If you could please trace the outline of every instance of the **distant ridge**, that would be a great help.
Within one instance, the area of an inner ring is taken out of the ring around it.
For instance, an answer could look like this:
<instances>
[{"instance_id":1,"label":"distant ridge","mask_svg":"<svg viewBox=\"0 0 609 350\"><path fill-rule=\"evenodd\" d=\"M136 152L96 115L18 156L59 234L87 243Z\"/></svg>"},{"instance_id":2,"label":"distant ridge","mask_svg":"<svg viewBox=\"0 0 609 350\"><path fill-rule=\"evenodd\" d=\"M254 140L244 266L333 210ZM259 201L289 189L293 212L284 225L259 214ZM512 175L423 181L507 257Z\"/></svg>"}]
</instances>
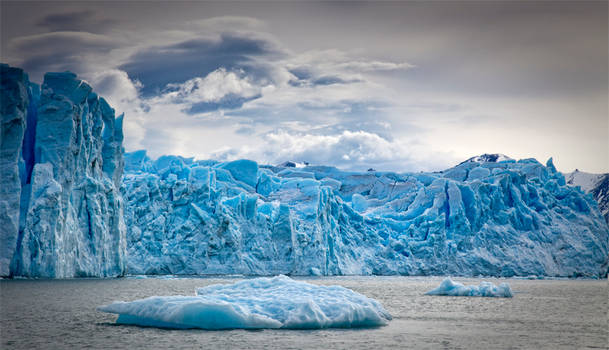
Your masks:
<instances>
[{"instance_id":1,"label":"distant ridge","mask_svg":"<svg viewBox=\"0 0 609 350\"><path fill-rule=\"evenodd\" d=\"M512 158L507 156L503 154L485 154L487 153L480 155L472 157L460 163L459 165L466 163L473 162L485 163L486 162L499 162L509 160L513 160Z\"/></svg>"}]
</instances>

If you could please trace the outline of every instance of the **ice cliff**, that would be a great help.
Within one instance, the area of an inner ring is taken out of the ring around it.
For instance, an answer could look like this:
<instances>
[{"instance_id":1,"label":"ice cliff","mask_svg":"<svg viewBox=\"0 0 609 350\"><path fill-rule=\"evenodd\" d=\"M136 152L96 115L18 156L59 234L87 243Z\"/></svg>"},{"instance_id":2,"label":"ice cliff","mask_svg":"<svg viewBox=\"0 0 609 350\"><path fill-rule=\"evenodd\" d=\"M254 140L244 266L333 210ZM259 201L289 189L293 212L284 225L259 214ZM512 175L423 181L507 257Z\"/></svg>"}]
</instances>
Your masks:
<instances>
[{"instance_id":1,"label":"ice cliff","mask_svg":"<svg viewBox=\"0 0 609 350\"><path fill-rule=\"evenodd\" d=\"M472 159L443 172L399 174L390 172L345 172L332 167L302 165L260 166L253 161L243 160L222 163L171 156L151 160L144 151L125 154L126 164L122 190L126 204L125 219L128 229L128 271L132 274L230 274L267 275L282 274L305 275L378 274L428 275L557 276L606 276L608 268L608 228L593 198L578 188L567 186L564 176L556 171L550 159L546 166L533 159Z\"/></svg>"},{"instance_id":2,"label":"ice cliff","mask_svg":"<svg viewBox=\"0 0 609 350\"><path fill-rule=\"evenodd\" d=\"M29 82L27 75L22 70L2 64L0 68L1 82L0 201L0 276L48 277L115 276L124 274L126 245L120 184L123 169L122 144L122 117L116 118L113 110L103 98L98 97L87 83L78 79L71 73L46 73L42 87Z\"/></svg>"}]
</instances>

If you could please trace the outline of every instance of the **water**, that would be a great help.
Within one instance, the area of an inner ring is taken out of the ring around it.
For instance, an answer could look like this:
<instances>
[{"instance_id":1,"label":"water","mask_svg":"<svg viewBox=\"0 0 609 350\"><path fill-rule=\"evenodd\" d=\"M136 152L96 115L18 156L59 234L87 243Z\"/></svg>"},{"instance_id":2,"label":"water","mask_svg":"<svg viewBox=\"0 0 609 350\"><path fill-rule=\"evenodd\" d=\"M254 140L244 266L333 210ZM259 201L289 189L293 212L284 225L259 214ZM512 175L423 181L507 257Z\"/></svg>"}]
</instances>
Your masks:
<instances>
[{"instance_id":1,"label":"water","mask_svg":"<svg viewBox=\"0 0 609 350\"><path fill-rule=\"evenodd\" d=\"M391 348L452 349L488 348L541 349L608 348L608 281L578 280L506 280L516 293L513 299L424 296L424 292L435 287L441 282L442 278L388 277L332 277L328 278L306 278L309 282L319 284L339 284L379 300L394 317L388 326L371 329L361 329L228 331L172 330L114 325L115 315L96 312L95 307L117 300L132 300L153 295L194 295L194 288L216 283L235 282L230 278L67 280L28 280L0 281L1 349L64 349L73 348L106 349L110 348L225 349L387 349ZM480 279L457 279L467 284L478 284ZM502 282L494 279L484 279L495 283Z\"/></svg>"}]
</instances>

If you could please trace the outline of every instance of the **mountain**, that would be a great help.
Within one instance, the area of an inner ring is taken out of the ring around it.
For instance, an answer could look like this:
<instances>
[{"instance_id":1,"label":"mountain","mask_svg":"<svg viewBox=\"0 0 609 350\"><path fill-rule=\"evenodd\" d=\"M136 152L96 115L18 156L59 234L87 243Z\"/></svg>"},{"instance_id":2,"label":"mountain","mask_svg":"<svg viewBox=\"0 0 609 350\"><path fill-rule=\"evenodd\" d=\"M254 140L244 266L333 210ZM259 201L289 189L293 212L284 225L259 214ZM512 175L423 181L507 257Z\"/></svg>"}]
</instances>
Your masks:
<instances>
[{"instance_id":1,"label":"mountain","mask_svg":"<svg viewBox=\"0 0 609 350\"><path fill-rule=\"evenodd\" d=\"M483 154L481 155L475 156L468 159L459 164L462 164L472 162L482 163L487 162L499 162L513 160L513 159L505 155L501 154Z\"/></svg>"},{"instance_id":2,"label":"mountain","mask_svg":"<svg viewBox=\"0 0 609 350\"><path fill-rule=\"evenodd\" d=\"M120 183L123 169L122 144L122 116L116 118L113 110L104 99L97 96L88 84L71 73L46 73L42 87L31 83L23 70L2 64L0 68L1 83L0 196L0 275L56 278L92 276L99 277L123 275L125 271L125 231Z\"/></svg>"},{"instance_id":3,"label":"mountain","mask_svg":"<svg viewBox=\"0 0 609 350\"><path fill-rule=\"evenodd\" d=\"M576 169L574 172L565 174L567 184L580 187L585 192L591 194L598 203L601 212L607 222L609 223L609 174L593 174L580 171Z\"/></svg>"},{"instance_id":4,"label":"mountain","mask_svg":"<svg viewBox=\"0 0 609 350\"><path fill-rule=\"evenodd\" d=\"M239 160L231 162L200 161L176 156L165 156L153 161L141 152L125 154L126 168L122 190L125 202L125 220L128 226L128 273L148 274L346 275L350 274L409 275L577 276L598 277L607 275L609 229L593 199L576 188L567 185L564 176L555 169L551 161L545 166L533 159L486 162L470 161L438 173L348 172L325 166L264 166L250 160Z\"/></svg>"}]
</instances>

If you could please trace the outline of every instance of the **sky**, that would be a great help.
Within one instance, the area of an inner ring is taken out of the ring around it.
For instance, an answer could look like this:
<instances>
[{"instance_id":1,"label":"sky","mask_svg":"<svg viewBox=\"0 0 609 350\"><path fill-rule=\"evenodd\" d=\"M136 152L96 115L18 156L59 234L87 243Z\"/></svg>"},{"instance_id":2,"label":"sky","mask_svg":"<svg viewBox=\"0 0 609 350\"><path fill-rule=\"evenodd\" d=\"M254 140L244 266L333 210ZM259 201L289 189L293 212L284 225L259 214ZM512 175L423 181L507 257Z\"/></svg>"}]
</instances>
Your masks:
<instances>
[{"instance_id":1,"label":"sky","mask_svg":"<svg viewBox=\"0 0 609 350\"><path fill-rule=\"evenodd\" d=\"M502 153L516 159L535 158L544 163L551 156L560 171L609 172L608 2L473 1L322 2L1 2L0 61L25 69L33 82L41 83L45 72L71 70L84 79L120 113L124 113L125 151L145 149L152 158L168 153L203 159L229 160L246 158L270 165L289 160L336 166L349 170L433 171L446 169L472 156L484 153Z\"/></svg>"}]
</instances>

